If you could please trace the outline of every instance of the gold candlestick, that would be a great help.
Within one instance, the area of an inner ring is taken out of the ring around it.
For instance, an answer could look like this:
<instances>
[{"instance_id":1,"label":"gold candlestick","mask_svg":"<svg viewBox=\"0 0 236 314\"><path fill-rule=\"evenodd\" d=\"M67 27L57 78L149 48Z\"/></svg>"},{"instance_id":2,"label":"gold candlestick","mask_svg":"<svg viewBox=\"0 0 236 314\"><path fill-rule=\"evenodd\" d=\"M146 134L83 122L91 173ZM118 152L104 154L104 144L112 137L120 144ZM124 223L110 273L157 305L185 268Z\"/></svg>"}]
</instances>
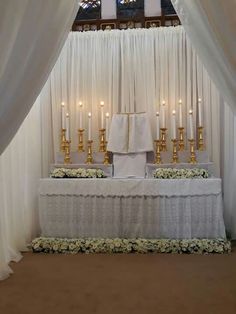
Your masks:
<instances>
[{"instance_id":1,"label":"gold candlestick","mask_svg":"<svg viewBox=\"0 0 236 314\"><path fill-rule=\"evenodd\" d=\"M184 137L184 127L180 127L178 128L179 132L179 151L183 151L185 150Z\"/></svg>"},{"instance_id":2,"label":"gold candlestick","mask_svg":"<svg viewBox=\"0 0 236 314\"><path fill-rule=\"evenodd\" d=\"M104 152L106 151L105 138L105 129L100 129L99 132L99 141L100 143L99 152Z\"/></svg>"},{"instance_id":3,"label":"gold candlestick","mask_svg":"<svg viewBox=\"0 0 236 314\"><path fill-rule=\"evenodd\" d=\"M78 142L79 140L78 148L78 152L84 152L84 148L83 137L84 129L78 129Z\"/></svg>"},{"instance_id":4,"label":"gold candlestick","mask_svg":"<svg viewBox=\"0 0 236 314\"><path fill-rule=\"evenodd\" d=\"M103 164L105 165L109 165L110 164L109 161L109 155L107 149L107 141L105 141L105 151L104 160Z\"/></svg>"},{"instance_id":5,"label":"gold candlestick","mask_svg":"<svg viewBox=\"0 0 236 314\"><path fill-rule=\"evenodd\" d=\"M61 129L61 141L60 150L63 152L65 152L66 140L65 133L66 135L66 129Z\"/></svg>"},{"instance_id":6,"label":"gold candlestick","mask_svg":"<svg viewBox=\"0 0 236 314\"><path fill-rule=\"evenodd\" d=\"M92 140L89 140L87 141L88 145L87 151L88 149L86 164L91 164L93 163L92 150L92 145L93 141Z\"/></svg>"},{"instance_id":7,"label":"gold candlestick","mask_svg":"<svg viewBox=\"0 0 236 314\"><path fill-rule=\"evenodd\" d=\"M166 140L166 134L167 128L162 128L160 129L161 131L161 151L167 151Z\"/></svg>"},{"instance_id":8,"label":"gold candlestick","mask_svg":"<svg viewBox=\"0 0 236 314\"><path fill-rule=\"evenodd\" d=\"M201 151L205 150L204 144L203 133L203 129L205 128L201 127L198 127L198 150Z\"/></svg>"},{"instance_id":9,"label":"gold candlestick","mask_svg":"<svg viewBox=\"0 0 236 314\"><path fill-rule=\"evenodd\" d=\"M173 145L173 152L172 159L172 163L178 163L179 161L178 156L177 145L178 141L175 139L170 140L172 141Z\"/></svg>"},{"instance_id":10,"label":"gold candlestick","mask_svg":"<svg viewBox=\"0 0 236 314\"><path fill-rule=\"evenodd\" d=\"M155 140L155 147L156 145L155 150L155 157L154 164L160 164L162 163L161 156L161 152L160 154L161 150L161 141L159 140Z\"/></svg>"},{"instance_id":11,"label":"gold candlestick","mask_svg":"<svg viewBox=\"0 0 236 314\"><path fill-rule=\"evenodd\" d=\"M193 139L189 139L190 147L190 156L189 163L193 164L197 163L195 150L194 143L195 145L195 140Z\"/></svg>"},{"instance_id":12,"label":"gold candlestick","mask_svg":"<svg viewBox=\"0 0 236 314\"><path fill-rule=\"evenodd\" d=\"M64 164L71 164L70 153L70 145L71 141L66 141L65 144L65 151Z\"/></svg>"}]
</instances>

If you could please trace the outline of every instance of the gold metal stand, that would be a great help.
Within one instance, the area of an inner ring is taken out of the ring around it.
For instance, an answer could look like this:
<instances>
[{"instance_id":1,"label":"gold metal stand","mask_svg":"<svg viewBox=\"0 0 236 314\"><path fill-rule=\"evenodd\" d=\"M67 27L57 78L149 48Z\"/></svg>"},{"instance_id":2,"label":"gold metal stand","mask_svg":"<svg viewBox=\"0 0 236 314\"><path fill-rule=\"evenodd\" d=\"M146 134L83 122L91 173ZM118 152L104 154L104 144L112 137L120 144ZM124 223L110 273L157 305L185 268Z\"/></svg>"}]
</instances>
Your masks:
<instances>
[{"instance_id":1,"label":"gold metal stand","mask_svg":"<svg viewBox=\"0 0 236 314\"><path fill-rule=\"evenodd\" d=\"M185 150L184 137L184 127L180 127L178 128L179 132L179 151L183 151Z\"/></svg>"},{"instance_id":2,"label":"gold metal stand","mask_svg":"<svg viewBox=\"0 0 236 314\"><path fill-rule=\"evenodd\" d=\"M100 129L99 132L99 141L100 143L99 152L104 152L106 151L105 138L105 129Z\"/></svg>"},{"instance_id":3,"label":"gold metal stand","mask_svg":"<svg viewBox=\"0 0 236 314\"><path fill-rule=\"evenodd\" d=\"M161 151L167 151L166 138L166 134L167 128L162 128L160 129L161 131Z\"/></svg>"},{"instance_id":4,"label":"gold metal stand","mask_svg":"<svg viewBox=\"0 0 236 314\"><path fill-rule=\"evenodd\" d=\"M161 152L160 154L161 150L161 141L159 140L155 140L155 147L156 145L155 150L155 157L154 164L160 164L162 163L161 156Z\"/></svg>"},{"instance_id":5,"label":"gold metal stand","mask_svg":"<svg viewBox=\"0 0 236 314\"><path fill-rule=\"evenodd\" d=\"M178 156L177 145L178 141L175 139L170 140L172 141L173 145L173 152L172 159L172 163L178 163L179 161Z\"/></svg>"},{"instance_id":6,"label":"gold metal stand","mask_svg":"<svg viewBox=\"0 0 236 314\"><path fill-rule=\"evenodd\" d=\"M195 149L195 140L193 139L189 139L190 149L190 156L189 163L193 164L197 163Z\"/></svg>"},{"instance_id":7,"label":"gold metal stand","mask_svg":"<svg viewBox=\"0 0 236 314\"><path fill-rule=\"evenodd\" d=\"M109 165L110 164L109 161L109 155L107 149L107 141L105 141L105 151L104 160L103 164L105 165Z\"/></svg>"},{"instance_id":8,"label":"gold metal stand","mask_svg":"<svg viewBox=\"0 0 236 314\"><path fill-rule=\"evenodd\" d=\"M88 146L87 151L88 149L86 164L91 164L93 163L92 150L92 145L93 141L92 140L88 140Z\"/></svg>"},{"instance_id":9,"label":"gold metal stand","mask_svg":"<svg viewBox=\"0 0 236 314\"><path fill-rule=\"evenodd\" d=\"M83 137L84 129L78 129L78 144L79 142L78 147L78 152L84 152L84 146Z\"/></svg>"},{"instance_id":10,"label":"gold metal stand","mask_svg":"<svg viewBox=\"0 0 236 314\"><path fill-rule=\"evenodd\" d=\"M205 150L205 148L203 136L203 132L204 128L202 127L198 127L198 150L201 151Z\"/></svg>"},{"instance_id":11,"label":"gold metal stand","mask_svg":"<svg viewBox=\"0 0 236 314\"><path fill-rule=\"evenodd\" d=\"M70 153L70 145L71 141L66 141L65 144L65 151L64 164L71 164Z\"/></svg>"},{"instance_id":12,"label":"gold metal stand","mask_svg":"<svg viewBox=\"0 0 236 314\"><path fill-rule=\"evenodd\" d=\"M61 141L60 150L63 152L65 152L66 140L65 133L66 135L66 129L61 129Z\"/></svg>"}]
</instances>

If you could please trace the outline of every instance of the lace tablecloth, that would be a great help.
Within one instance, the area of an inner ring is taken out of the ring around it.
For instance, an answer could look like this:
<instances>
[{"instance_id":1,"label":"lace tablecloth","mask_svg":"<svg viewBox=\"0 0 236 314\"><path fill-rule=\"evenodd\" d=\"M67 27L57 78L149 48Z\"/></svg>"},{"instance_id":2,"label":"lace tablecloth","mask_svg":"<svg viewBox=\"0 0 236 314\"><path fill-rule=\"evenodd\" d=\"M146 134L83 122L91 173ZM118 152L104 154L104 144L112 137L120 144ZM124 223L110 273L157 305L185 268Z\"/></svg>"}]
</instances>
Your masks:
<instances>
[{"instance_id":1,"label":"lace tablecloth","mask_svg":"<svg viewBox=\"0 0 236 314\"><path fill-rule=\"evenodd\" d=\"M204 179L159 180L155 179L40 179L39 204L40 223L43 236L58 237L95 237L112 238L116 237L129 238L141 237L146 238L174 238L178 239L191 238L225 238L225 232L223 214L221 188L221 180L216 178Z\"/></svg>"}]
</instances>

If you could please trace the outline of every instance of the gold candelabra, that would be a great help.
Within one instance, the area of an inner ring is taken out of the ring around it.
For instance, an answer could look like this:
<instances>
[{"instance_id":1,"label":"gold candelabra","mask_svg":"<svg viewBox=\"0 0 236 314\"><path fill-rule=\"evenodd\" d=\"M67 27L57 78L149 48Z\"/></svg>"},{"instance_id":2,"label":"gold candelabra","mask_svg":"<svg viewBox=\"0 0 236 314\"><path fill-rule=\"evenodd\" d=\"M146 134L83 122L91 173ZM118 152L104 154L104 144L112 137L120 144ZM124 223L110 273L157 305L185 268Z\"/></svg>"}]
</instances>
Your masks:
<instances>
[{"instance_id":1,"label":"gold candelabra","mask_svg":"<svg viewBox=\"0 0 236 314\"><path fill-rule=\"evenodd\" d=\"M70 152L70 145L71 141L65 141L65 151L64 164L69 164L71 163Z\"/></svg>"},{"instance_id":2,"label":"gold candelabra","mask_svg":"<svg viewBox=\"0 0 236 314\"><path fill-rule=\"evenodd\" d=\"M189 139L190 149L190 156L189 163L193 164L197 163L195 149L195 140L193 139Z\"/></svg>"},{"instance_id":3,"label":"gold candelabra","mask_svg":"<svg viewBox=\"0 0 236 314\"><path fill-rule=\"evenodd\" d=\"M88 140L87 142L88 144L87 153L87 157L86 164L92 164L93 162L92 149L92 145L93 141L92 140Z\"/></svg>"},{"instance_id":4,"label":"gold candelabra","mask_svg":"<svg viewBox=\"0 0 236 314\"><path fill-rule=\"evenodd\" d=\"M184 137L184 127L180 127L178 128L179 132L179 146L178 144L179 148L179 151L183 151L185 150Z\"/></svg>"},{"instance_id":5,"label":"gold candelabra","mask_svg":"<svg viewBox=\"0 0 236 314\"><path fill-rule=\"evenodd\" d=\"M99 152L105 152L106 150L105 135L105 129L100 129L99 132L99 141L100 143Z\"/></svg>"},{"instance_id":6,"label":"gold candelabra","mask_svg":"<svg viewBox=\"0 0 236 314\"><path fill-rule=\"evenodd\" d=\"M65 133L66 135L66 129L61 129L61 141L60 150L63 152L65 152L66 140Z\"/></svg>"},{"instance_id":7,"label":"gold candelabra","mask_svg":"<svg viewBox=\"0 0 236 314\"><path fill-rule=\"evenodd\" d=\"M109 142L105 141L105 149L104 160L103 164L106 165L110 164L109 163L109 155L107 149L107 143Z\"/></svg>"},{"instance_id":8,"label":"gold candelabra","mask_svg":"<svg viewBox=\"0 0 236 314\"><path fill-rule=\"evenodd\" d=\"M178 157L177 144L178 143L177 139L173 139L171 140L173 144L172 159L172 163L178 163L179 161Z\"/></svg>"},{"instance_id":9,"label":"gold candelabra","mask_svg":"<svg viewBox=\"0 0 236 314\"><path fill-rule=\"evenodd\" d=\"M78 129L78 144L79 142L78 147L78 152L84 152L84 144L83 137L84 129Z\"/></svg>"},{"instance_id":10,"label":"gold candelabra","mask_svg":"<svg viewBox=\"0 0 236 314\"><path fill-rule=\"evenodd\" d=\"M202 127L198 127L198 149L199 151L203 151L205 149L204 145L203 132L204 128Z\"/></svg>"},{"instance_id":11,"label":"gold candelabra","mask_svg":"<svg viewBox=\"0 0 236 314\"><path fill-rule=\"evenodd\" d=\"M160 129L161 131L161 151L167 151L166 138L166 134L167 128L162 128Z\"/></svg>"},{"instance_id":12,"label":"gold candelabra","mask_svg":"<svg viewBox=\"0 0 236 314\"><path fill-rule=\"evenodd\" d=\"M155 140L155 147L156 145L155 150L155 157L154 164L160 164L162 163L161 156L161 141L159 140Z\"/></svg>"}]
</instances>

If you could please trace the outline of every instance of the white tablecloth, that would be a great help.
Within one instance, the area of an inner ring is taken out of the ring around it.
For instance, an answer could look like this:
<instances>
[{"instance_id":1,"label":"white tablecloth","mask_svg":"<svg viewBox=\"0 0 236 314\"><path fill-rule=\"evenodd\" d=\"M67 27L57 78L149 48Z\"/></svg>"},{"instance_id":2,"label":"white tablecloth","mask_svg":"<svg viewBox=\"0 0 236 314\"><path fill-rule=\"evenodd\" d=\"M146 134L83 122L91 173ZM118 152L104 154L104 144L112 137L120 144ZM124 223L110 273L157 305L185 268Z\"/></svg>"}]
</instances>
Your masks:
<instances>
[{"instance_id":1,"label":"white tablecloth","mask_svg":"<svg viewBox=\"0 0 236 314\"><path fill-rule=\"evenodd\" d=\"M116 237L127 238L141 237L146 238L174 238L178 239L197 238L225 238L225 231L223 217L221 186L221 179L213 179L175 180L137 179L41 179L40 185L39 210L42 235L50 237L95 237L112 238Z\"/></svg>"}]
</instances>

